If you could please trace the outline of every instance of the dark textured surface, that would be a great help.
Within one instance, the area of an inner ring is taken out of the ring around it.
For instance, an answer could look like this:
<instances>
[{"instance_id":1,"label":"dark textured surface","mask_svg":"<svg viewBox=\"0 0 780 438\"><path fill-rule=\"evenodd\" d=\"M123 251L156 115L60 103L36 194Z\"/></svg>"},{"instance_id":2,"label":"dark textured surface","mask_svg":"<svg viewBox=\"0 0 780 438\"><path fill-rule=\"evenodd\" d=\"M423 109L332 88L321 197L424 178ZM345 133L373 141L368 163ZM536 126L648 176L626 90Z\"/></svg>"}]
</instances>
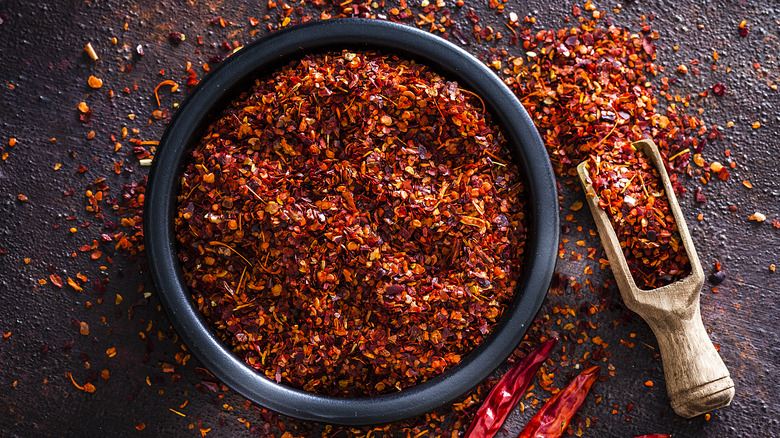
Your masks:
<instances>
[{"instance_id":1,"label":"dark textured surface","mask_svg":"<svg viewBox=\"0 0 780 438\"><path fill-rule=\"evenodd\" d=\"M159 139L165 121L147 122L156 106L152 91L162 78L182 83L186 60L202 75L201 63L223 51L210 43L252 40L247 17L279 14L256 2L215 1L194 5L187 1L136 2L70 1L49 5L44 2L2 1L0 10L0 145L9 157L0 163L0 332L11 335L0 340L0 436L197 436L199 427L212 428L207 436L241 436L249 433L238 417L262 426L262 416L231 391L198 390L196 386L206 376L193 360L175 370L182 378L174 383L160 363L173 363L179 347L154 295L129 318L128 307L142 297L137 287L148 283L146 274L120 253L113 256L114 264L71 253L100 234L100 224L84 211L84 190L97 177L106 176L115 196L123 183L139 180L146 171L131 154L128 138ZM591 395L580 413L594 420L582 435L620 437L663 432L678 437L779 437L780 351L776 306L780 297L780 273L769 272L770 263L780 264L780 232L770 221L780 219L778 91L769 87L780 82L778 6L771 2L694 1L629 2L613 17L616 24L637 28L640 15L655 14L652 26L660 32L658 64L666 67L666 75L680 78L672 93L692 95L705 123L721 125L724 139L709 144L703 154L708 161L726 162L726 148L737 165L728 182L713 181L702 188L708 202L696 204L691 193L680 199L707 275L718 260L728 275L715 294L708 282L702 293L702 316L736 383L734 404L705 418L685 420L674 415L669 407L656 342L644 322L628 314L614 290L614 305L586 319L596 327L588 332L608 342L615 376L593 388L601 402ZM507 4L506 11L537 16L536 29L565 27L572 3L533 1ZM90 279L110 277L102 305L88 287L80 293L37 283L54 271L65 278L81 272ZM567 277L601 283L610 274L588 260L574 261L559 259L556 270ZM599 246L587 208L575 213L566 251L583 250L573 243L583 239L588 247ZM549 295L540 315L549 314L555 306L571 306L583 317L594 293ZM110 370L110 380L96 379L96 393L88 394L74 388L67 373L83 385L91 371ZM506 19L480 2L466 2L498 30ZM513 412L507 428L513 437L534 412ZM79 123L76 106L85 100L96 114L88 124ZM718 81L726 84L725 97L694 97ZM468 46L470 52L481 56L489 47L506 46L513 55L521 51L504 42ZM700 59L701 75L675 73L677 65ZM582 195L563 184L563 214ZM163 108L182 100L184 89L172 96L166 87L161 93ZM187 40L176 47L166 39L172 29L187 34ZM103 88L94 91L85 84L91 73L105 80ZM101 58L93 63L82 49L91 40ZM465 11L448 4L466 34ZM568 352L576 358L595 347L586 342ZM223 28L208 21L220 15L236 23ZM90 336L81 336L73 319L89 323ZM135 172L113 173L113 162L120 160ZM751 32L743 39L737 30L740 20L747 20ZM764 224L747 220L756 210L768 216ZM148 330L154 348L147 356L148 345L138 334ZM141 130L122 141L121 126ZM582 273L589 262L596 272L590 277ZM124 145L116 154L111 134ZM619 341L631 339L637 346L628 349ZM699 181L683 179L691 192ZM70 339L76 342L70 351L60 349ZM566 372L559 372L555 383L564 384ZM84 139L90 129L98 133L93 141ZM106 356L108 347L117 347L116 357ZM16 200L21 192L30 199L26 204ZM6 145L11 136L19 140L14 148ZM123 303L114 306L115 294L123 295ZM196 35L202 35L205 46L196 46ZM71 197L61 195L69 187L76 189ZM109 87L117 93L113 100L106 97ZM89 167L85 174L76 173L78 165ZM615 3L596 4L602 9L611 9ZM721 58L713 62L713 49Z\"/></svg>"}]
</instances>

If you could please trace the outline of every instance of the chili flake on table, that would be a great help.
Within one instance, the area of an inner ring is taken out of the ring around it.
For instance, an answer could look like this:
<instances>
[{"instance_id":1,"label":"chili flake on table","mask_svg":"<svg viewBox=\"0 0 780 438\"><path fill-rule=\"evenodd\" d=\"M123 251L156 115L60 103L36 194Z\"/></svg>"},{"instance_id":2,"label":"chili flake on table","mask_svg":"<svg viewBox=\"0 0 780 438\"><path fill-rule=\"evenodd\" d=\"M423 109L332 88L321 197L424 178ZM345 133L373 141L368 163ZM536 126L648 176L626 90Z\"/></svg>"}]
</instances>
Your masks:
<instances>
[{"instance_id":1,"label":"chili flake on table","mask_svg":"<svg viewBox=\"0 0 780 438\"><path fill-rule=\"evenodd\" d=\"M677 224L671 211L668 198L657 170L643 152L626 143L621 147L590 158L588 168L589 178L598 198L600 207L607 213L622 249L634 281L640 289L652 289L672 283L685 277L691 272L690 261L683 245Z\"/></svg>"},{"instance_id":2,"label":"chili flake on table","mask_svg":"<svg viewBox=\"0 0 780 438\"><path fill-rule=\"evenodd\" d=\"M330 395L382 394L420 383L450 368L484 339L503 312L521 273L526 232L523 185L498 126L492 124L481 99L423 65L389 55L345 52L313 55L291 63L266 78L257 80L251 90L240 95L208 128L184 172L175 224L182 266L197 305L224 340L245 362L271 379L310 391Z\"/></svg>"},{"instance_id":3,"label":"chili flake on table","mask_svg":"<svg viewBox=\"0 0 780 438\"><path fill-rule=\"evenodd\" d=\"M534 121L547 148L554 169L559 176L576 176L576 165L593 155L607 153L623 144L647 138L653 139L666 163L672 185L678 195L686 190L678 180L679 174L688 172L691 153L701 153L708 140L702 137L708 130L701 120L684 112L689 103L668 93L671 82L668 77L661 77L658 94L672 104L664 109L649 78L659 74L660 67L655 64L657 32L644 25L645 35L614 26L604 27L591 19L575 27L556 30L541 30L534 34L528 28L519 33L529 57L527 63L519 63L504 82L513 88Z\"/></svg>"}]
</instances>

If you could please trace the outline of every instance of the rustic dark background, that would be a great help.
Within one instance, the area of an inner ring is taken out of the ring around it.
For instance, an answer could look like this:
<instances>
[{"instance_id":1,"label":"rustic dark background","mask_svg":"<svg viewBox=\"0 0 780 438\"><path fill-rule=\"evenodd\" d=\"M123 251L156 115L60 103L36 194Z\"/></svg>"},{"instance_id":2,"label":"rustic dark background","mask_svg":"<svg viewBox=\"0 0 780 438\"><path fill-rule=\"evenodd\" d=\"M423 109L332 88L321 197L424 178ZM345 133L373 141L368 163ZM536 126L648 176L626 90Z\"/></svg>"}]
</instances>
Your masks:
<instances>
[{"instance_id":1,"label":"rustic dark background","mask_svg":"<svg viewBox=\"0 0 780 438\"><path fill-rule=\"evenodd\" d=\"M233 0L199 2L182 0L138 1L65 0L54 2L0 0L0 155L8 154L0 162L0 334L0 436L199 436L201 427L209 437L249 435L244 420L261 429L269 415L244 404L244 399L233 391L202 384L210 379L194 358L180 366L174 356L181 350L142 267L118 251L95 261L76 250L101 234L101 224L85 211L85 189L95 178L105 177L115 197L123 184L140 180L147 171L132 154L129 139L158 140L166 120L154 120L154 87L165 78L183 84L187 60L202 78L202 63L227 52L219 48L223 40L246 43L268 33L263 16L278 24L282 4L270 10L265 2ZM602 337L609 353L602 366L612 365L614 376L596 385L576 422L585 437L628 437L650 433L672 433L674 437L780 437L780 351L776 305L780 296L780 272L770 272L770 264L780 264L779 231L771 222L780 219L780 188L778 166L780 54L780 6L774 1L629 1L616 13L616 2L596 2L619 25L638 30L642 16L656 15L650 22L660 34L657 63L667 68L664 74L679 79L670 92L690 96L706 125L719 124L724 139L709 143L703 154L708 161L729 162L723 151L728 149L736 166L727 182L713 181L702 188L708 202L694 203L692 192L698 181L683 179L690 192L681 201L707 275L717 260L727 275L716 291L706 282L701 300L703 318L737 385L732 406L688 421L674 415L669 406L656 341L646 324L626 311L615 289L614 304L588 317L586 303L598 298L587 291L550 294L539 315L560 318L554 308L576 308L577 319L591 323L590 336ZM488 8L487 0L466 0L463 9L447 0L447 6L471 43L466 49L482 56L492 47L505 47L514 56L523 52L506 40L479 44L471 37L465 14L469 7L506 36L509 12L537 17L534 29L567 27L573 2L508 1L503 16ZM558 260L557 269L567 280L601 282L611 274L589 260L569 261L570 251L584 251L573 242L583 239L588 247L599 245L586 207L574 214L565 259ZM82 273L90 280L82 292L54 286L48 279L53 272L65 278ZM515 411L509 419L507 436L515 436L535 410ZM339 429L287 421L288 428L315 433L322 430L339 437ZM170 109L187 94L184 85L177 93L161 90L162 108ZM563 183L562 213L583 196ZM676 75L677 66L698 59L701 74ZM721 81L728 91L723 98L696 96ZM85 101L95 113L88 123L79 122L77 104ZM68 373L81 385L93 379L96 392L91 395L74 387ZM92 293L93 280L110 278L102 295ZM184 32L187 40L175 46L167 39L170 31ZM104 80L103 88L94 91L86 83L91 74ZM101 59L92 61L82 48L91 41ZM764 223L747 220L756 211L768 217ZM580 355L597 347L587 342L574 352ZM749 35L741 37L737 26L746 19ZM91 328L88 337L78 333L82 320ZM556 385L565 384L565 369L556 374ZM122 140L122 127L139 129ZM294 4L318 16L319 8ZM582 270L589 265L597 272L587 277ZM122 160L120 175L114 173L114 162ZM220 16L228 21L224 27L211 19ZM419 12L418 1L409 2L412 11ZM105 352L113 346L118 353L111 358ZM390 0L380 13L398 5ZM250 16L262 21L254 28ZM98 376L108 369L109 380ZM94 129L95 139L85 138Z\"/></svg>"}]
</instances>

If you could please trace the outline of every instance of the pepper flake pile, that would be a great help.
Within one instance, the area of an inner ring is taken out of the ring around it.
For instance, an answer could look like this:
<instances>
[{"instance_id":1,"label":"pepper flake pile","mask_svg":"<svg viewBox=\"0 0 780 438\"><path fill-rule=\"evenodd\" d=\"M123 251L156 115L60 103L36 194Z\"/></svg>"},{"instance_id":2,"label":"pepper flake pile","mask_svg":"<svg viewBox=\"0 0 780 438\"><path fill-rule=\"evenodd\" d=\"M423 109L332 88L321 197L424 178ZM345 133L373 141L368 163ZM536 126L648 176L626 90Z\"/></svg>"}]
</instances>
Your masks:
<instances>
[{"instance_id":1,"label":"pepper flake pile","mask_svg":"<svg viewBox=\"0 0 780 438\"><path fill-rule=\"evenodd\" d=\"M637 151L628 143L621 148L611 151L603 156L589 161L589 177L599 200L599 205L607 214L618 239L630 271L637 286L642 289L652 289L670 284L687 276L691 270L690 263L658 172L642 151Z\"/></svg>"},{"instance_id":2,"label":"pepper flake pile","mask_svg":"<svg viewBox=\"0 0 780 438\"><path fill-rule=\"evenodd\" d=\"M237 98L208 129L184 173L175 224L184 273L199 308L238 355L270 379L321 394L346 396L385 393L412 386L445 371L480 343L500 317L514 290L522 265L525 231L523 186L498 127L492 124L480 99L422 65L389 55L343 52L308 57L292 63Z\"/></svg>"},{"instance_id":3,"label":"pepper flake pile","mask_svg":"<svg viewBox=\"0 0 780 438\"><path fill-rule=\"evenodd\" d=\"M615 26L601 27L593 20L568 29L538 31L535 35L525 29L520 35L529 56L528 64L516 68L515 76L506 79L507 84L513 87L534 121L548 149L553 167L558 175L576 176L576 166L582 161L620 148L622 144L647 138L654 140L665 162L675 193L681 194L685 189L677 179L678 175L687 171L692 151L700 154L706 143L706 139L698 139L708 131L699 118L684 114L684 105L672 105L661 111L649 78L658 74L658 68L653 61L656 56L655 40L659 35L646 26L647 35L637 34ZM665 95L669 85L669 78L661 78L661 94Z\"/></svg>"}]
</instances>

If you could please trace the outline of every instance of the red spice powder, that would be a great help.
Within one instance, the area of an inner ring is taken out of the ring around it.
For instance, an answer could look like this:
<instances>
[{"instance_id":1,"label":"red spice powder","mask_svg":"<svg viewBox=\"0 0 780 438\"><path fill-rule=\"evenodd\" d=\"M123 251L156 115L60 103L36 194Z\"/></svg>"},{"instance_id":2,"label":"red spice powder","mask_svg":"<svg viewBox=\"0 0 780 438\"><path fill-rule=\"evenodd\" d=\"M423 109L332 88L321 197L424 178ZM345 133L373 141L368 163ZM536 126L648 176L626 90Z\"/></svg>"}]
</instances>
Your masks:
<instances>
[{"instance_id":1,"label":"red spice powder","mask_svg":"<svg viewBox=\"0 0 780 438\"><path fill-rule=\"evenodd\" d=\"M498 127L492 124L481 100L422 65L389 55L344 52L310 56L289 64L238 97L207 130L183 174L176 227L183 270L198 306L227 344L251 366L275 381L327 395L360 395L392 392L421 382L449 368L480 343L500 317L512 294L521 270L525 237L523 185Z\"/></svg>"}]
</instances>

